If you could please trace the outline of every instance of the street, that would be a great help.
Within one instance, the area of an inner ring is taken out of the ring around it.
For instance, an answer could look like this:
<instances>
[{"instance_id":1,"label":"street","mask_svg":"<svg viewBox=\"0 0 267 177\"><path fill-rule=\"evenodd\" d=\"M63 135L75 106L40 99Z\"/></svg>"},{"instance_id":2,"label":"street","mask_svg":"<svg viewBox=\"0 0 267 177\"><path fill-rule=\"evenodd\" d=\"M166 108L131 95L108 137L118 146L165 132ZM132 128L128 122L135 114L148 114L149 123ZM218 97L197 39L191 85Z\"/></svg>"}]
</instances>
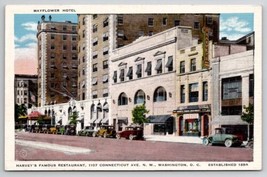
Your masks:
<instances>
[{"instance_id":1,"label":"street","mask_svg":"<svg viewBox=\"0 0 267 177\"><path fill-rule=\"evenodd\" d=\"M73 136L46 134L19 132L16 135L15 160L32 161L53 161L57 160L76 161L203 161L201 162L210 161L253 161L253 150L248 148L240 147L235 147L227 148L224 146L205 146L201 144L195 144L171 142L144 141L136 140L116 139Z\"/></svg>"}]
</instances>

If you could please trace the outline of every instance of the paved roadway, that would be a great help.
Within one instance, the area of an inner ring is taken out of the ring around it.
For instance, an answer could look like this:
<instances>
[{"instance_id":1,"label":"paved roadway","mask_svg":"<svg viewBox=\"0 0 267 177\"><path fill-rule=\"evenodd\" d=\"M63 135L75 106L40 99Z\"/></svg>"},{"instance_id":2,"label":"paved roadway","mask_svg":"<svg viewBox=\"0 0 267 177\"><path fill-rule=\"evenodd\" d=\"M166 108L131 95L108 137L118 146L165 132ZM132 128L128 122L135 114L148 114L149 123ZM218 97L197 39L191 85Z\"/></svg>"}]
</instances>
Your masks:
<instances>
[{"instance_id":1,"label":"paved roadway","mask_svg":"<svg viewBox=\"0 0 267 177\"><path fill-rule=\"evenodd\" d=\"M39 160L43 161L50 160L87 161L204 161L253 161L253 150L242 147L237 147L227 148L223 146L206 146L199 144L194 144L170 142L163 142L134 140L132 141L123 139L117 140L117 139L71 136L61 135L41 134L22 132L16 134L15 160Z\"/></svg>"}]
</instances>

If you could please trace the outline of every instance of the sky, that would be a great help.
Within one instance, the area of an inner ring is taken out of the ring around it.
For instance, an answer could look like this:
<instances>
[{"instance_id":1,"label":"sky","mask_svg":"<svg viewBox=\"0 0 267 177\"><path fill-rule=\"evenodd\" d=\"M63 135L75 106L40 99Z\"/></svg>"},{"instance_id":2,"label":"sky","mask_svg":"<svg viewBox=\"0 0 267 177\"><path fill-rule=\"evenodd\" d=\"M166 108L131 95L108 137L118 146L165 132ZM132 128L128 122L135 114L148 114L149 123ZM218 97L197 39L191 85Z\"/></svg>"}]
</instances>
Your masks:
<instances>
[{"instance_id":1,"label":"sky","mask_svg":"<svg viewBox=\"0 0 267 177\"><path fill-rule=\"evenodd\" d=\"M14 20L15 24L14 28L15 56L15 74L37 74L37 37L36 39L37 27L38 21L41 21L42 14L16 14ZM220 37L226 37L230 40L235 40L253 31L254 30L253 19L253 13L228 13L226 14L220 14ZM62 22L66 21L77 22L78 18L76 14L51 14L52 18L52 21L57 21ZM45 14L46 20L48 20L49 14Z\"/></svg>"}]
</instances>

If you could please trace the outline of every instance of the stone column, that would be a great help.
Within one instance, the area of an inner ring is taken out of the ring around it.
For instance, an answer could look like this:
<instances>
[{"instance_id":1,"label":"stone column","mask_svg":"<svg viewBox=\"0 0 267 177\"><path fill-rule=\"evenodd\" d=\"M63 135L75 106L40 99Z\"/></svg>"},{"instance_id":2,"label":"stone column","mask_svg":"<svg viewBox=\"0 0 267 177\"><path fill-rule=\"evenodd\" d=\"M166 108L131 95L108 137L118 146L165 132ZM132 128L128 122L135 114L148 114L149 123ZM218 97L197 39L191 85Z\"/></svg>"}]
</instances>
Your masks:
<instances>
[{"instance_id":1,"label":"stone column","mask_svg":"<svg viewBox=\"0 0 267 177\"><path fill-rule=\"evenodd\" d=\"M245 74L243 75L242 76L242 106L246 105L247 107L249 104L249 74Z\"/></svg>"}]
</instances>

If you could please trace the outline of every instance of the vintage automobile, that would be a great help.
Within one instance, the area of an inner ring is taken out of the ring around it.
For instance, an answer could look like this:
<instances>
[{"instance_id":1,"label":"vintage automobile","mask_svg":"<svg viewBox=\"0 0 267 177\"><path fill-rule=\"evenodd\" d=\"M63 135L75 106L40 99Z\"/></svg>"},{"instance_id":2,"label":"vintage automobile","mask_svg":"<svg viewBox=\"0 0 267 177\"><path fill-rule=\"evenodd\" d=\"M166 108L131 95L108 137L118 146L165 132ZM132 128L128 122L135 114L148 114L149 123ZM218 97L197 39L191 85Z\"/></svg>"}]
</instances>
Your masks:
<instances>
[{"instance_id":1,"label":"vintage automobile","mask_svg":"<svg viewBox=\"0 0 267 177\"><path fill-rule=\"evenodd\" d=\"M65 135L76 135L76 125L70 124L71 125L66 125L65 128Z\"/></svg>"},{"instance_id":2,"label":"vintage automobile","mask_svg":"<svg viewBox=\"0 0 267 177\"><path fill-rule=\"evenodd\" d=\"M215 130L215 134L208 137L204 137L203 142L204 145L207 145L212 144L210 145L217 144L224 144L226 147L239 146L242 144L242 141L237 135L231 134L231 130L226 128L216 128Z\"/></svg>"},{"instance_id":3,"label":"vintage automobile","mask_svg":"<svg viewBox=\"0 0 267 177\"><path fill-rule=\"evenodd\" d=\"M141 127L137 127L129 126L124 129L126 130L117 133L116 136L117 139L124 138L131 140L136 139L143 139L143 128Z\"/></svg>"},{"instance_id":4,"label":"vintage automobile","mask_svg":"<svg viewBox=\"0 0 267 177\"><path fill-rule=\"evenodd\" d=\"M111 137L115 138L116 136L116 132L114 126L104 125L100 126L100 129L95 133L93 133L93 137L105 137L103 138Z\"/></svg>"},{"instance_id":5,"label":"vintage automobile","mask_svg":"<svg viewBox=\"0 0 267 177\"><path fill-rule=\"evenodd\" d=\"M78 132L78 136L93 136L93 135L96 131L93 126L86 126L86 127L79 131Z\"/></svg>"}]
</instances>

